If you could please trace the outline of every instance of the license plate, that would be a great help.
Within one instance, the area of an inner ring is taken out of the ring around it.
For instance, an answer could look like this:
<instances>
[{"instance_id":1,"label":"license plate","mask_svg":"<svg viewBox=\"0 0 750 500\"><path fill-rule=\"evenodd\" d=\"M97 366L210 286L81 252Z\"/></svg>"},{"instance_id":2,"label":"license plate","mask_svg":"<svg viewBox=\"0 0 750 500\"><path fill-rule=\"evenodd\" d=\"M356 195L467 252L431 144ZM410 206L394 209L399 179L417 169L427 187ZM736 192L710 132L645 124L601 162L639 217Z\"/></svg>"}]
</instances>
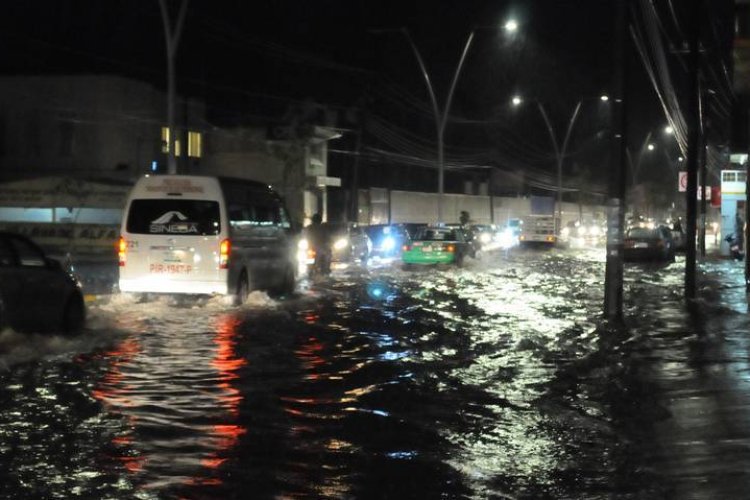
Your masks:
<instances>
[{"instance_id":1,"label":"license plate","mask_svg":"<svg viewBox=\"0 0 750 500\"><path fill-rule=\"evenodd\" d=\"M633 244L634 248L648 248L648 243L642 242L637 242Z\"/></svg>"},{"instance_id":2,"label":"license plate","mask_svg":"<svg viewBox=\"0 0 750 500\"><path fill-rule=\"evenodd\" d=\"M432 250L433 250L431 246L425 246L421 249L425 252L432 252Z\"/></svg>"},{"instance_id":3,"label":"license plate","mask_svg":"<svg viewBox=\"0 0 750 500\"><path fill-rule=\"evenodd\" d=\"M154 263L149 265L149 272L153 274L188 274L192 273L193 269L193 265L184 264L162 263Z\"/></svg>"}]
</instances>

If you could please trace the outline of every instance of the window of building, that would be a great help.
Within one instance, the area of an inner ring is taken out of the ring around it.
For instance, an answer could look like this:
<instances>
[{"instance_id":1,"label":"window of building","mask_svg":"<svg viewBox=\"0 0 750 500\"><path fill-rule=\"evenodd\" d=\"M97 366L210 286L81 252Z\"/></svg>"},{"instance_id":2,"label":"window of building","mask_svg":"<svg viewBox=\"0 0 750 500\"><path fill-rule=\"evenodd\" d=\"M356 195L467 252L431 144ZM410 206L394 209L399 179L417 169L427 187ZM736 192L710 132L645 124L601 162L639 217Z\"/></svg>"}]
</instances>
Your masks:
<instances>
[{"instance_id":1,"label":"window of building","mask_svg":"<svg viewBox=\"0 0 750 500\"><path fill-rule=\"evenodd\" d=\"M747 175L746 172L737 172L737 182L746 182L747 177L745 176Z\"/></svg>"},{"instance_id":2,"label":"window of building","mask_svg":"<svg viewBox=\"0 0 750 500\"><path fill-rule=\"evenodd\" d=\"M198 158L202 157L202 135L200 132L190 131L188 133L188 157Z\"/></svg>"},{"instance_id":3,"label":"window of building","mask_svg":"<svg viewBox=\"0 0 750 500\"><path fill-rule=\"evenodd\" d=\"M722 181L725 182L735 182L736 180L736 172L732 172L726 171L722 173Z\"/></svg>"},{"instance_id":4,"label":"window of building","mask_svg":"<svg viewBox=\"0 0 750 500\"><path fill-rule=\"evenodd\" d=\"M187 141L188 145L187 152L189 157L200 158L203 152L202 135L200 132L192 131L188 131ZM161 152L165 154L169 154L170 135L170 131L168 127L161 127ZM179 157L181 154L181 148L180 139L175 139L175 155Z\"/></svg>"},{"instance_id":5,"label":"window of building","mask_svg":"<svg viewBox=\"0 0 750 500\"><path fill-rule=\"evenodd\" d=\"M169 153L170 136L170 132L168 127L161 127L161 152L165 154Z\"/></svg>"},{"instance_id":6,"label":"window of building","mask_svg":"<svg viewBox=\"0 0 750 500\"><path fill-rule=\"evenodd\" d=\"M170 129L167 127L161 127L161 149L162 153L167 154L169 153L170 141ZM175 156L179 157L181 155L181 151L180 142L178 138L175 141Z\"/></svg>"}]
</instances>

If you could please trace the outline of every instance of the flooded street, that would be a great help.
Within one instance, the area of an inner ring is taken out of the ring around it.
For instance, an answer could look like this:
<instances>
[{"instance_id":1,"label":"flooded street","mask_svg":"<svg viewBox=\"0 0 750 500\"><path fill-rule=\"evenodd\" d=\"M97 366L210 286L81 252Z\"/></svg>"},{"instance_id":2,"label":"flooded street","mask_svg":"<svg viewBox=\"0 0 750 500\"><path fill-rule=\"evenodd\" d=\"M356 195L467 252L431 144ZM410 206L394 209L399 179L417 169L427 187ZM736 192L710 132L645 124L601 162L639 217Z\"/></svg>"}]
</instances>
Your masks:
<instances>
[{"instance_id":1,"label":"flooded street","mask_svg":"<svg viewBox=\"0 0 750 500\"><path fill-rule=\"evenodd\" d=\"M136 302L124 296L100 296L90 306L88 331L77 337L23 335L7 330L0 333L0 467L2 498L532 498L743 498L750 476L750 342L741 263L713 260L701 266L701 297L694 312L688 312L683 301L684 257L669 265L626 265L627 329L606 328L599 320L603 300L604 251L593 250L511 251L468 262L465 268L406 271L387 265L337 270L331 278L313 283L304 279L296 296L276 299L255 291L245 305L235 308L222 299Z\"/></svg>"}]
</instances>

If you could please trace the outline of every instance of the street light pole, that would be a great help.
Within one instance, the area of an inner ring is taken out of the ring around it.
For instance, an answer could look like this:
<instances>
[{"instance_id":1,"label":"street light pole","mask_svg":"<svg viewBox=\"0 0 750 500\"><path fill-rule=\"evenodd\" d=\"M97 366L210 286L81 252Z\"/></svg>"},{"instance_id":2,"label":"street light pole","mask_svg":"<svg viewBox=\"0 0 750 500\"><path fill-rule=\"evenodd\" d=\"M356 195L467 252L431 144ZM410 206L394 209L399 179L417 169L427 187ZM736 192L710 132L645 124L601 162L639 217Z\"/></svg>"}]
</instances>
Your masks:
<instances>
[{"instance_id":1,"label":"street light pole","mask_svg":"<svg viewBox=\"0 0 750 500\"><path fill-rule=\"evenodd\" d=\"M167 0L159 0L159 3L163 25L166 47L168 91L167 92L167 117L168 139L167 151L168 157L167 165L169 174L177 174L176 151L175 114L176 82L175 59L176 53L185 19L189 0L182 0L180 6L176 24L173 31L166 3Z\"/></svg>"},{"instance_id":2,"label":"street light pole","mask_svg":"<svg viewBox=\"0 0 750 500\"><path fill-rule=\"evenodd\" d=\"M563 142L562 147L559 147L554 129L546 111L542 103L537 101L538 108L543 118L552 142L556 157L557 169L557 213L556 230L559 231L562 226L562 171L564 159L572 130L583 102L579 100L569 120L565 136Z\"/></svg>"},{"instance_id":3,"label":"street light pole","mask_svg":"<svg viewBox=\"0 0 750 500\"><path fill-rule=\"evenodd\" d=\"M634 165L633 163L629 148L626 147L626 153L627 157L631 170L631 184L634 188L637 184L638 176L643 158L643 156L649 145L651 140L652 132L653 131L649 130L638 152L638 156Z\"/></svg>"},{"instance_id":4,"label":"street light pole","mask_svg":"<svg viewBox=\"0 0 750 500\"><path fill-rule=\"evenodd\" d=\"M464 62L474 37L474 30L470 33L464 46L461 57L455 71L442 113L439 108L432 84L421 54L412 39L408 31L404 28L402 31L409 43L421 69L431 100L435 116L438 147L437 157L438 163L438 223L444 222L443 218L444 170L444 134L456 85Z\"/></svg>"}]
</instances>

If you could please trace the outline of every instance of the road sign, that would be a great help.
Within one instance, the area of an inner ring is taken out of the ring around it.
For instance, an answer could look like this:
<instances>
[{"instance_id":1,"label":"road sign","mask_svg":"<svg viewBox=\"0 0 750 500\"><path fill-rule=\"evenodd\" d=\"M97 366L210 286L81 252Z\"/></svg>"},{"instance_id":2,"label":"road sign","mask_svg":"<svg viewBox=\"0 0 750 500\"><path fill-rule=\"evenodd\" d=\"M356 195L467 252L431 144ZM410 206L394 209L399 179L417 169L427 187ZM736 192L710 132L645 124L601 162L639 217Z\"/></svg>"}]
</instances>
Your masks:
<instances>
[{"instance_id":1,"label":"road sign","mask_svg":"<svg viewBox=\"0 0 750 500\"><path fill-rule=\"evenodd\" d=\"M687 188L688 180L688 173L685 171L681 171L679 172L678 173L678 191L681 192L686 192Z\"/></svg>"}]
</instances>

